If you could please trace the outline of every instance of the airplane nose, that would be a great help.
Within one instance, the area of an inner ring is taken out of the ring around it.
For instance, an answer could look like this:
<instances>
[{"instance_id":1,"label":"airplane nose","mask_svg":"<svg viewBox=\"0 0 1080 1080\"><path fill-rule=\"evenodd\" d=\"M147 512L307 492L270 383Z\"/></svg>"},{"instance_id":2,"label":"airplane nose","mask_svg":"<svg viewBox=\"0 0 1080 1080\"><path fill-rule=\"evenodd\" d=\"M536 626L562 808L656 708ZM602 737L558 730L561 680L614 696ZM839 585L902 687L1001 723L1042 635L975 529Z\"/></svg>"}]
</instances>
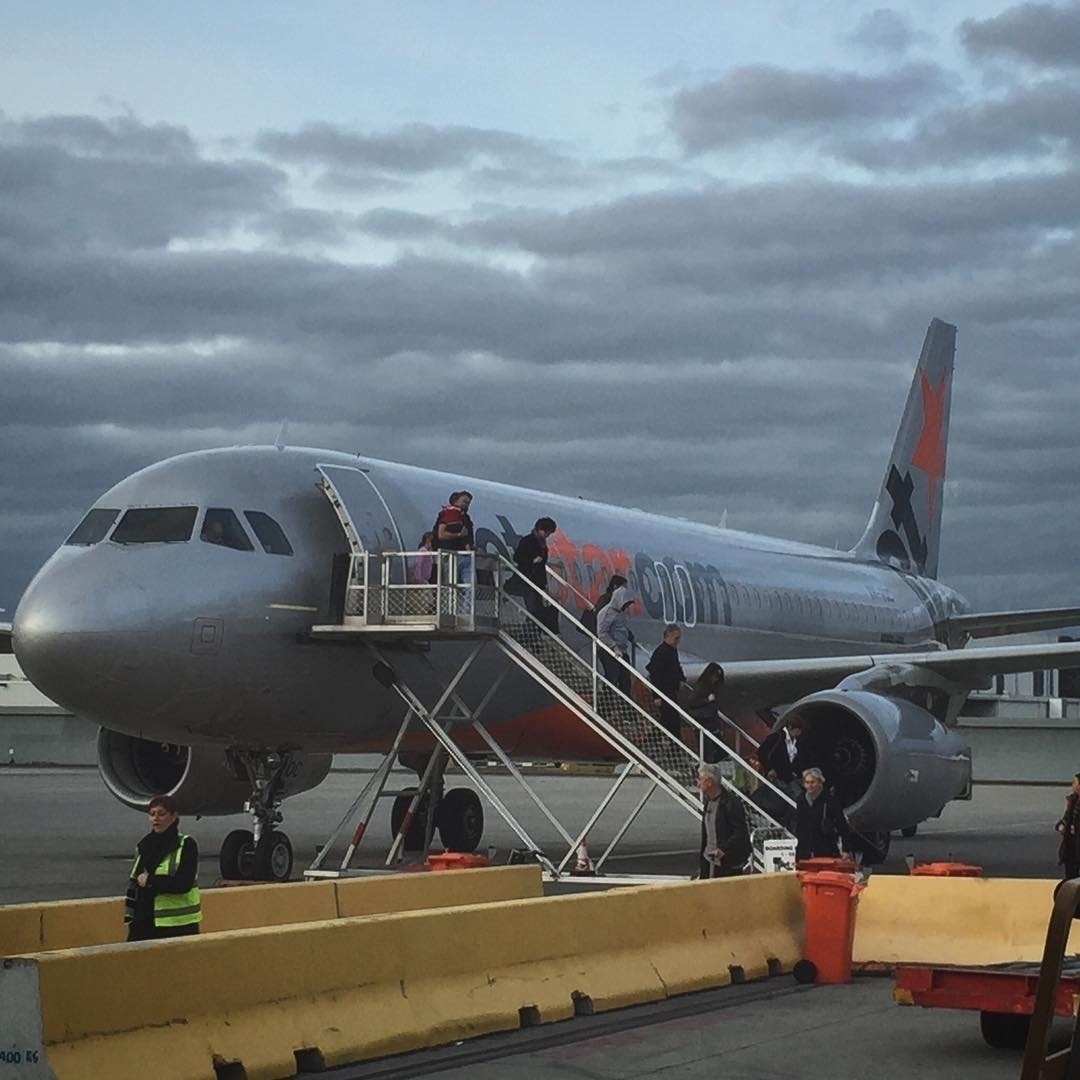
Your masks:
<instances>
[{"instance_id":1,"label":"airplane nose","mask_svg":"<svg viewBox=\"0 0 1080 1080\"><path fill-rule=\"evenodd\" d=\"M94 711L100 690L123 659L122 640L130 648L131 634L143 621L146 606L142 591L89 565L86 561L63 552L43 568L24 593L13 618L13 647L17 659L25 674L46 696L75 712Z\"/></svg>"}]
</instances>

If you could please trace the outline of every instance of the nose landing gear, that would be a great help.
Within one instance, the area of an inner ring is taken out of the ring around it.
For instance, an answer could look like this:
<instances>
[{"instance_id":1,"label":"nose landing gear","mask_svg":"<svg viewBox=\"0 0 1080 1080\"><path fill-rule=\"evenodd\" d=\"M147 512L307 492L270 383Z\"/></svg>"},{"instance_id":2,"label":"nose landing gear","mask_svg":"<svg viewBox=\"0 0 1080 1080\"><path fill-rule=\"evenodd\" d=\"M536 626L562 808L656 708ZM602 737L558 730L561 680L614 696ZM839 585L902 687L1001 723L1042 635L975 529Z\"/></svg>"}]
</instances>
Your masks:
<instances>
[{"instance_id":1,"label":"nose landing gear","mask_svg":"<svg viewBox=\"0 0 1080 1080\"><path fill-rule=\"evenodd\" d=\"M290 879L293 865L293 852L291 842L285 833L273 827L284 820L280 810L285 779L292 764L291 752L257 751L234 749L229 755L248 776L252 793L244 808L252 817L253 827L251 831L240 829L229 832L222 844L219 855L220 873L225 879L282 882Z\"/></svg>"}]
</instances>

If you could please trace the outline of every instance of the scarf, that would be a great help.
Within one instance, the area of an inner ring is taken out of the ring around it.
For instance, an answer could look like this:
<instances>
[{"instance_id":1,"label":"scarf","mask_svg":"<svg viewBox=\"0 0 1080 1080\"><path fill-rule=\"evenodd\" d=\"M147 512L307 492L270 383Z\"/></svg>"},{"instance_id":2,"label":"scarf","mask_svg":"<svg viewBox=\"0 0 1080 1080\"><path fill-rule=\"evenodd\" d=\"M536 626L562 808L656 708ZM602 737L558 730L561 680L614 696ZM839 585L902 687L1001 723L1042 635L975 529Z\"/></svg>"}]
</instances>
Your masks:
<instances>
[{"instance_id":1,"label":"scarf","mask_svg":"<svg viewBox=\"0 0 1080 1080\"><path fill-rule=\"evenodd\" d=\"M145 835L137 844L137 849L139 856L139 864L137 868L137 872L145 871L152 875L162 860L179 846L179 822L174 822L170 827L160 834L152 831Z\"/></svg>"}]
</instances>

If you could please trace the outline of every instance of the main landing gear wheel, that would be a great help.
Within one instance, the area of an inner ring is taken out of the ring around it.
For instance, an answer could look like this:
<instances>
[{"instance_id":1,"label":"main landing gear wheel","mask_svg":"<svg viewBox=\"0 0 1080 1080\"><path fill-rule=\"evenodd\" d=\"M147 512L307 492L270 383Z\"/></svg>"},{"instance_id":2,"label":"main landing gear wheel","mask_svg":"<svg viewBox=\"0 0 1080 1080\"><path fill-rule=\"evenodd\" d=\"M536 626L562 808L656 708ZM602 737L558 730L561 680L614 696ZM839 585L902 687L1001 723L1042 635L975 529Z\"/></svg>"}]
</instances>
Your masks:
<instances>
[{"instance_id":1,"label":"main landing gear wheel","mask_svg":"<svg viewBox=\"0 0 1080 1080\"><path fill-rule=\"evenodd\" d=\"M219 854L219 866L222 877L228 880L252 880L255 876L255 846L253 834L250 830L236 829L227 834L221 846Z\"/></svg>"},{"instance_id":2,"label":"main landing gear wheel","mask_svg":"<svg viewBox=\"0 0 1080 1080\"><path fill-rule=\"evenodd\" d=\"M275 830L263 836L254 850L255 879L274 882L284 882L290 879L293 863L293 849L288 837L283 831Z\"/></svg>"},{"instance_id":3,"label":"main landing gear wheel","mask_svg":"<svg viewBox=\"0 0 1080 1080\"><path fill-rule=\"evenodd\" d=\"M457 788L446 792L439 804L436 816L436 824L444 847L448 852L474 853L482 841L484 825L484 816L482 803L475 792L467 788Z\"/></svg>"}]
</instances>

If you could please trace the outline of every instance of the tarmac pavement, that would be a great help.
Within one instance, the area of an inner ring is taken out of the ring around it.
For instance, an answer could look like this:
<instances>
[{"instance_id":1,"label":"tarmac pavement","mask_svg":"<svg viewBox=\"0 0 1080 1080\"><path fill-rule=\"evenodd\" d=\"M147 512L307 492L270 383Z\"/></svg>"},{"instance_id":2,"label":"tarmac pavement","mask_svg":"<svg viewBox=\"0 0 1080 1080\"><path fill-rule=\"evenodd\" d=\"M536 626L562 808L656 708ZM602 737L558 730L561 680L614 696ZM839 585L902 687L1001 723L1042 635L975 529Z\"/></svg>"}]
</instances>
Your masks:
<instances>
[{"instance_id":1,"label":"tarmac pavement","mask_svg":"<svg viewBox=\"0 0 1080 1080\"><path fill-rule=\"evenodd\" d=\"M119 804L106 790L94 769L0 767L0 903L121 894L135 843L146 830L146 817ZM1055 823L1062 810L1066 788L977 786L973 801L949 804L941 818L925 823L913 839L894 839L892 853L880 872L905 873L904 853L911 853L919 862L948 860L976 863L993 876L1048 877L1057 876ZM609 874L644 873L688 876L696 872L697 822L664 794L656 792L607 865ZM369 775L362 773L332 773L321 786L286 802L284 828L293 841L298 877L330 834ZM558 774L529 777L572 834L582 826L611 784L609 777ZM199 841L204 887L218 878L217 851L227 831L251 826L244 814L225 818L183 819L183 828ZM509 778L487 777L501 798L508 800L533 838L552 856L566 849L557 832ZM645 780L629 780L589 837L589 851L596 859L645 789ZM389 847L389 801L378 808L359 860L362 865L381 866ZM490 807L486 807L485 844L495 845L497 863L523 844ZM399 782L406 784L412 774L400 774ZM447 777L452 786L462 782L460 777Z\"/></svg>"},{"instance_id":2,"label":"tarmac pavement","mask_svg":"<svg viewBox=\"0 0 1080 1080\"><path fill-rule=\"evenodd\" d=\"M582 1018L330 1072L343 1080L438 1075L448 1080L545 1080L557 1077L632 1080L637 1077L750 1080L941 1078L992 1080L1019 1075L1020 1054L988 1048L981 1039L977 1013L903 1008L891 1002L891 978L861 978L844 987L801 987L787 975L763 981L679 998L660 1004ZM95 770L26 768L0 768L0 904L121 893L136 840L145 832L145 817L120 805L106 792ZM928 822L913 839L895 840L891 859L879 872L906 873L903 855L909 851L920 861L957 860L977 863L994 876L1049 877L1057 875L1054 823L1061 811L1065 789L977 786L973 802L951 804L940 820ZM696 861L697 823L662 795L655 795L609 866L612 872L691 874ZM326 838L367 778L362 774L334 773L317 789L287 802L286 824L298 856L296 873ZM585 820L610 785L610 778L557 775L535 777L535 786L557 809L571 832ZM184 820L183 827L200 841L203 884L217 877L217 848L226 831L249 824L239 815L225 819ZM519 797L522 822L554 853L558 834L536 809ZM486 841L496 845L499 862L521 841L489 809ZM377 815L366 863L380 862L388 847L388 804ZM615 814L602 820L590 838L590 849L597 855L622 820ZM641 796L643 781L631 781L615 802L625 811ZM516 786L504 778L490 778L502 798L511 796Z\"/></svg>"}]
</instances>

